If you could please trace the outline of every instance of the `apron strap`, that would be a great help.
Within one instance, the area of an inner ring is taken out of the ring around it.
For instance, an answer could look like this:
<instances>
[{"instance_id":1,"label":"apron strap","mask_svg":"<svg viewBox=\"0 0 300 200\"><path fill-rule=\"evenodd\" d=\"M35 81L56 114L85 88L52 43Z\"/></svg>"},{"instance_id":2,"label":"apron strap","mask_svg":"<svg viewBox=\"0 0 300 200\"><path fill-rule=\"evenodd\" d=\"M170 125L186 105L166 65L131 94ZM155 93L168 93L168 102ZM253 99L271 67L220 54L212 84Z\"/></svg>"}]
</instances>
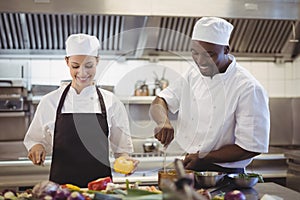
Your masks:
<instances>
[{"instance_id":1,"label":"apron strap","mask_svg":"<svg viewBox=\"0 0 300 200\"><path fill-rule=\"evenodd\" d=\"M63 93L60 99L58 107L56 112L56 116L59 116L57 115L62 113L61 112L65 99L68 92L70 88L71 84L70 82L68 85L63 92Z\"/></svg>"},{"instance_id":2,"label":"apron strap","mask_svg":"<svg viewBox=\"0 0 300 200\"><path fill-rule=\"evenodd\" d=\"M98 89L96 85L96 89L100 103L101 109L101 113L106 116L106 109L102 94L101 93L99 89Z\"/></svg>"},{"instance_id":3,"label":"apron strap","mask_svg":"<svg viewBox=\"0 0 300 200\"><path fill-rule=\"evenodd\" d=\"M59 104L57 110L56 115L61 114L61 111L67 94L70 88L71 84L70 82L63 92L62 96L61 96ZM101 113L106 116L106 109L102 94L101 93L99 89L95 85L98 96L100 104L101 109Z\"/></svg>"}]
</instances>

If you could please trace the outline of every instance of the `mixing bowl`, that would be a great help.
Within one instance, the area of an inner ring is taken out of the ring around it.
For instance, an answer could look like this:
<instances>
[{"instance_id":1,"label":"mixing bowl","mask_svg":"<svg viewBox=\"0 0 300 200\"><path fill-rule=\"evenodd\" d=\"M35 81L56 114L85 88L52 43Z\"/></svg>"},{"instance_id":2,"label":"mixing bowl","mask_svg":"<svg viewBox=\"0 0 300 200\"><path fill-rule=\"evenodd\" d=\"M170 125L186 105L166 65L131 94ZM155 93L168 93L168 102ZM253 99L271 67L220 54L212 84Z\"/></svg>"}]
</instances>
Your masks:
<instances>
[{"instance_id":1,"label":"mixing bowl","mask_svg":"<svg viewBox=\"0 0 300 200\"><path fill-rule=\"evenodd\" d=\"M254 186L260 179L261 178L259 174L250 173L248 174L228 174L228 178L229 176L233 181L234 184L240 188L250 188Z\"/></svg>"},{"instance_id":2,"label":"mixing bowl","mask_svg":"<svg viewBox=\"0 0 300 200\"><path fill-rule=\"evenodd\" d=\"M226 174L222 172L209 171L206 171L202 172L194 172L195 179L195 183L196 187L204 187L208 188L209 187L213 187L217 185L223 178Z\"/></svg>"}]
</instances>

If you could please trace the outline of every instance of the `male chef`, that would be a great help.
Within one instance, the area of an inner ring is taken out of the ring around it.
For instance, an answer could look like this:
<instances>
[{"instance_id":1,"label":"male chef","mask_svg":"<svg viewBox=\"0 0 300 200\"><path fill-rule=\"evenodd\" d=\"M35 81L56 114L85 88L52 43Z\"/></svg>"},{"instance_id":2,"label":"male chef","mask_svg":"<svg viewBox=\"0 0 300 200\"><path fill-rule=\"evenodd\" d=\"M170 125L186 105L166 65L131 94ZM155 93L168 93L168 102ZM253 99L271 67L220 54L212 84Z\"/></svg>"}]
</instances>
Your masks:
<instances>
[{"instance_id":1,"label":"male chef","mask_svg":"<svg viewBox=\"0 0 300 200\"><path fill-rule=\"evenodd\" d=\"M223 19L216 17L203 17L195 23L193 31L191 45L191 51L195 66L190 67L185 74L176 81L172 83L155 98L151 105L150 114L157 125L155 129L155 136L163 145L168 146L174 138L183 150L187 153L183 163L186 169L190 169L198 171L220 171L228 173L241 173L245 172L245 168L251 161L253 157L268 151L268 147L270 124L270 117L268 105L268 97L266 92L262 86L249 72L236 62L235 57L229 53L230 49L229 44L230 36L233 29L233 25ZM168 112L174 113L178 113L178 118L176 127L176 134L174 134L174 129L168 117Z\"/></svg>"}]
</instances>

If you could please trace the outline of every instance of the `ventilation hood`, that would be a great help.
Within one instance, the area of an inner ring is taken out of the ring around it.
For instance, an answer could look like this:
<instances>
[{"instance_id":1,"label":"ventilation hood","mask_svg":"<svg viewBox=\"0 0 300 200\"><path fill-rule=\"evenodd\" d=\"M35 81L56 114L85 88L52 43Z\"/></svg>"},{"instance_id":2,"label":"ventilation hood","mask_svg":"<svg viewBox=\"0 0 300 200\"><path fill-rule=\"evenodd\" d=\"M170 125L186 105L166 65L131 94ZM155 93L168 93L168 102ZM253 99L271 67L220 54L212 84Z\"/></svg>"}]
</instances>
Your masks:
<instances>
[{"instance_id":1,"label":"ventilation hood","mask_svg":"<svg viewBox=\"0 0 300 200\"><path fill-rule=\"evenodd\" d=\"M136 59L183 59L190 56L190 45L193 26L197 20L203 16L220 16L232 23L235 27L232 33L230 43L231 53L237 57L255 60L263 59L278 62L293 61L300 53L300 30L300 0L217 0L190 0L186 2L177 0L147 0L143 1L133 0L120 1L116 0L59 0L1 0L0 12L0 56L61 56L65 55L65 40L71 33L85 33L97 36L101 42L101 55L105 58Z\"/></svg>"}]
</instances>

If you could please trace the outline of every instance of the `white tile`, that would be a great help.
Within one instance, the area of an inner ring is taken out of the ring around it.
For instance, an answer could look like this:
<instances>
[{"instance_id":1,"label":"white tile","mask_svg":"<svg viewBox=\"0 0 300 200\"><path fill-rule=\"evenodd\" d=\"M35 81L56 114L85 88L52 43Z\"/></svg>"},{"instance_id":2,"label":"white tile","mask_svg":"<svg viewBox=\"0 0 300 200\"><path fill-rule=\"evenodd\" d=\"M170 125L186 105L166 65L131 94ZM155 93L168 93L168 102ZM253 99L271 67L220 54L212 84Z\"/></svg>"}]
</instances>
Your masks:
<instances>
[{"instance_id":1,"label":"white tile","mask_svg":"<svg viewBox=\"0 0 300 200\"><path fill-rule=\"evenodd\" d=\"M300 80L298 79L294 81L294 95L298 97L300 97Z\"/></svg>"},{"instance_id":2,"label":"white tile","mask_svg":"<svg viewBox=\"0 0 300 200\"><path fill-rule=\"evenodd\" d=\"M284 80L285 78L285 65L284 63L280 64L273 63L269 63L269 79L272 80Z\"/></svg>"},{"instance_id":3,"label":"white tile","mask_svg":"<svg viewBox=\"0 0 300 200\"><path fill-rule=\"evenodd\" d=\"M293 66L295 77L293 78L297 79L300 79L300 61L299 62L295 62L294 61Z\"/></svg>"},{"instance_id":4,"label":"white tile","mask_svg":"<svg viewBox=\"0 0 300 200\"><path fill-rule=\"evenodd\" d=\"M246 69L252 74L252 63L254 62L244 61L237 61L240 65Z\"/></svg>"},{"instance_id":5,"label":"white tile","mask_svg":"<svg viewBox=\"0 0 300 200\"><path fill-rule=\"evenodd\" d=\"M281 80L270 80L269 83L269 88L268 93L270 97L284 97L285 95L285 81Z\"/></svg>"},{"instance_id":6,"label":"white tile","mask_svg":"<svg viewBox=\"0 0 300 200\"><path fill-rule=\"evenodd\" d=\"M64 60L50 60L50 79L51 85L60 85L61 81L64 80L68 80L72 79L69 71L69 67L66 64Z\"/></svg>"},{"instance_id":7,"label":"white tile","mask_svg":"<svg viewBox=\"0 0 300 200\"><path fill-rule=\"evenodd\" d=\"M289 62L287 63L285 63L285 80L293 80L294 78L294 68L293 63Z\"/></svg>"},{"instance_id":8,"label":"white tile","mask_svg":"<svg viewBox=\"0 0 300 200\"><path fill-rule=\"evenodd\" d=\"M267 62L252 62L251 67L251 72L253 75L255 77L260 80L268 80L269 78L269 66Z\"/></svg>"},{"instance_id":9,"label":"white tile","mask_svg":"<svg viewBox=\"0 0 300 200\"><path fill-rule=\"evenodd\" d=\"M33 60L31 61L32 77L47 77L48 79L50 72L50 61L48 60Z\"/></svg>"},{"instance_id":10,"label":"white tile","mask_svg":"<svg viewBox=\"0 0 300 200\"><path fill-rule=\"evenodd\" d=\"M296 88L295 86L296 82L295 80L285 80L285 97L293 97L298 96L295 94Z\"/></svg>"}]
</instances>

